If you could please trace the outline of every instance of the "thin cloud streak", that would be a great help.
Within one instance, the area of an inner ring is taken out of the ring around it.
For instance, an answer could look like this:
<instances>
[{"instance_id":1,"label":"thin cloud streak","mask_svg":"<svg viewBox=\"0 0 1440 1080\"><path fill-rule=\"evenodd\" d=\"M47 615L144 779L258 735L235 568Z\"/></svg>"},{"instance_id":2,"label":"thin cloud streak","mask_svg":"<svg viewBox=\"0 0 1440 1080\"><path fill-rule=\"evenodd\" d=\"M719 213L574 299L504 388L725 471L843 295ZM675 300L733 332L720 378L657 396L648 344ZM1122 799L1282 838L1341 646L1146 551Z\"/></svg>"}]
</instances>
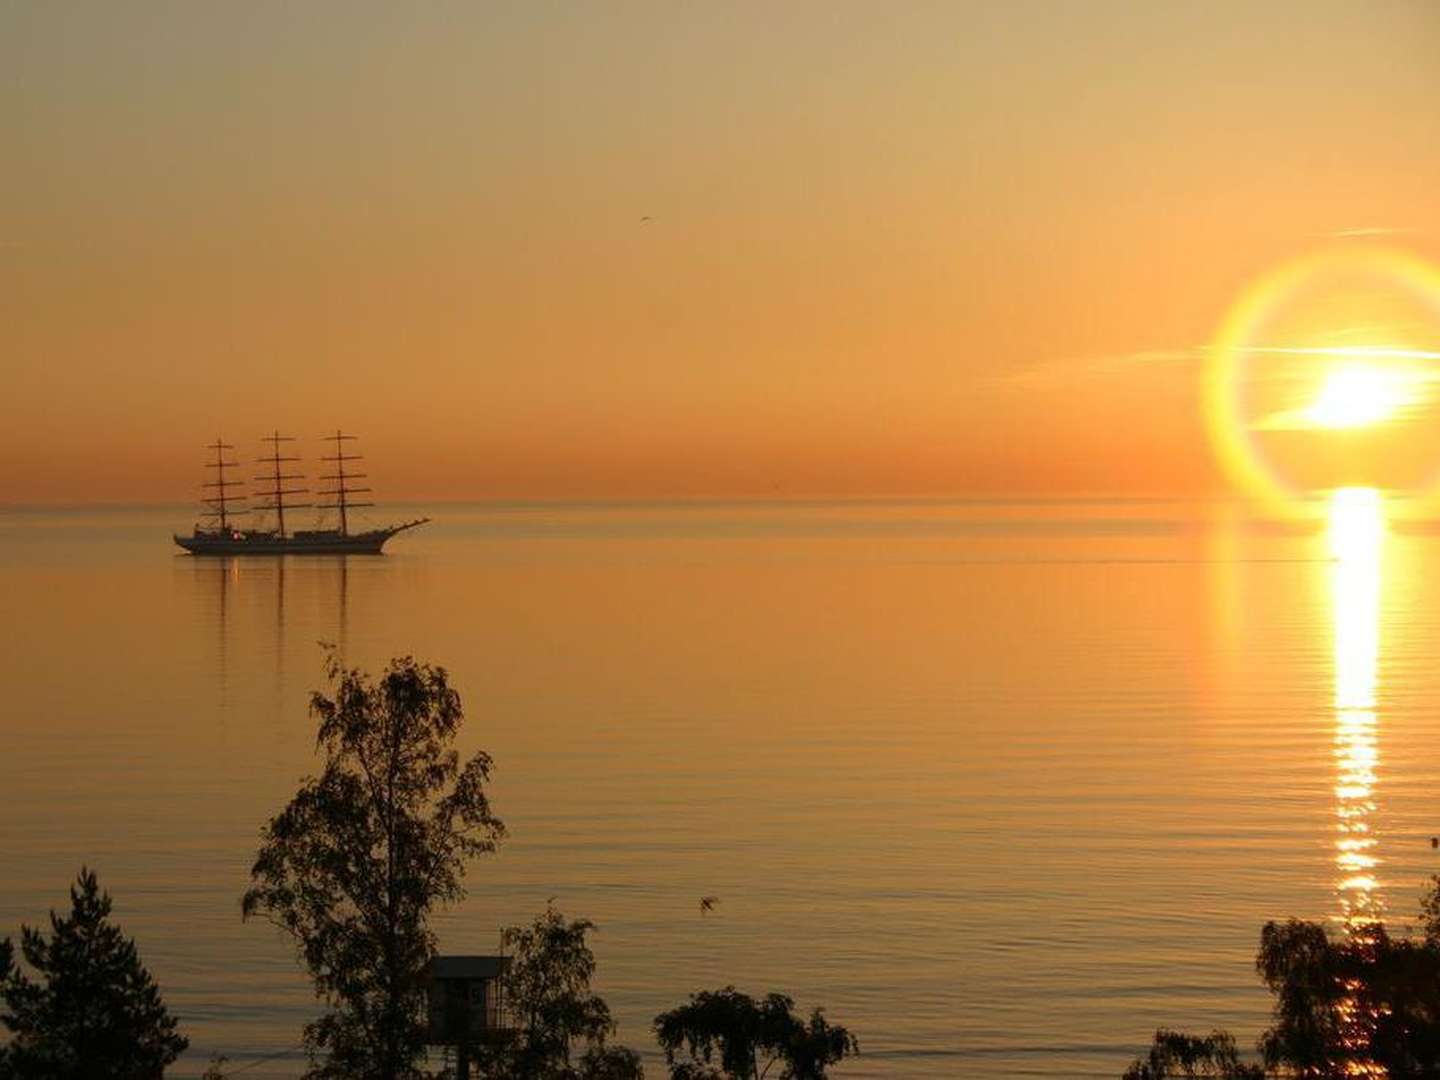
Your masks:
<instances>
[{"instance_id":1,"label":"thin cloud streak","mask_svg":"<svg viewBox=\"0 0 1440 1080\"><path fill-rule=\"evenodd\" d=\"M1241 349L1246 353L1273 355L1322 356L1337 358L1440 360L1440 351L1384 346L1281 347L1277 346L1248 346Z\"/></svg>"},{"instance_id":2,"label":"thin cloud streak","mask_svg":"<svg viewBox=\"0 0 1440 1080\"><path fill-rule=\"evenodd\" d=\"M1363 239L1389 236L1410 235L1419 231L1411 227L1361 227L1318 234L1324 237L1334 239Z\"/></svg>"},{"instance_id":3,"label":"thin cloud streak","mask_svg":"<svg viewBox=\"0 0 1440 1080\"><path fill-rule=\"evenodd\" d=\"M1249 430L1264 432L1319 432L1335 430L1334 426L1315 420L1311 406L1277 411L1259 419L1249 425ZM1428 394L1395 409L1383 422L1387 425L1400 425L1414 423L1424 418L1433 399L1433 395ZM1356 427L1367 427L1372 426L1367 424Z\"/></svg>"},{"instance_id":4,"label":"thin cloud streak","mask_svg":"<svg viewBox=\"0 0 1440 1080\"><path fill-rule=\"evenodd\" d=\"M1058 387L1089 379L1113 377L1144 367L1203 362L1212 352L1211 346L1194 346L1186 348L1144 350L1099 357L1053 359L1040 362L996 377L1000 384L1035 388ZM1309 356L1336 359L1405 360L1440 360L1440 350L1374 345L1352 345L1348 346L1241 346L1237 351L1250 355ZM1258 381L1287 381L1296 377L1295 373L1264 373L1252 372L1249 377ZM1440 380L1440 374L1420 378Z\"/></svg>"},{"instance_id":5,"label":"thin cloud streak","mask_svg":"<svg viewBox=\"0 0 1440 1080\"><path fill-rule=\"evenodd\" d=\"M1082 380L1120 375L1138 368L1196 362L1202 360L1208 351L1203 347L1145 350L1099 357L1054 359L1043 361L997 377L997 381L1003 384L1036 388L1064 386Z\"/></svg>"}]
</instances>

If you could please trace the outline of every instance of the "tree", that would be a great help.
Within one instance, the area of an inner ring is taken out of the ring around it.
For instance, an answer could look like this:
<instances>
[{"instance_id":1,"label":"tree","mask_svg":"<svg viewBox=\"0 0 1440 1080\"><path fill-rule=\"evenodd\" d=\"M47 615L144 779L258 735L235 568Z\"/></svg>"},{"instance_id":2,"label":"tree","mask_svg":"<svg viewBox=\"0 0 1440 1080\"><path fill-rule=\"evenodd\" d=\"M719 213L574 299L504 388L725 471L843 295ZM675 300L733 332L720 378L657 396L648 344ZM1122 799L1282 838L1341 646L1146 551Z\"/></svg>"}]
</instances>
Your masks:
<instances>
[{"instance_id":1,"label":"tree","mask_svg":"<svg viewBox=\"0 0 1440 1080\"><path fill-rule=\"evenodd\" d=\"M4 999L4 989L9 986L14 976L14 951L12 942L7 938L0 941L0 1000ZM0 1080L10 1080L14 1077L10 1048L6 1045L0 1045ZM4 1023L4 1017L0 1014L0 1023Z\"/></svg>"},{"instance_id":2,"label":"tree","mask_svg":"<svg viewBox=\"0 0 1440 1080\"><path fill-rule=\"evenodd\" d=\"M1422 904L1423 938L1394 938L1379 921L1350 928L1345 935L1333 938L1321 924L1294 919L1267 923L1262 931L1255 969L1274 997L1272 1023L1257 1042L1263 1066L1239 1064L1231 1037L1219 1031L1203 1039L1164 1031L1158 1033L1148 1059L1137 1060L1125 1075L1127 1080L1159 1080L1170 1077L1208 1076L1245 1078L1301 1076L1321 1080L1367 1075L1403 1080L1440 1077L1440 878L1435 878Z\"/></svg>"},{"instance_id":3,"label":"tree","mask_svg":"<svg viewBox=\"0 0 1440 1080\"><path fill-rule=\"evenodd\" d=\"M1341 1009L1351 989L1345 986L1344 969L1352 967L1345 946L1331 941L1323 925L1292 919L1284 923L1270 922L1263 929L1255 968L1275 997L1272 1027L1262 1035L1259 1046L1266 1064L1272 1068L1291 1063L1304 1074L1324 1076L1343 1072L1345 1059L1353 1057L1360 1048L1346 1045L1346 1018Z\"/></svg>"},{"instance_id":4,"label":"tree","mask_svg":"<svg viewBox=\"0 0 1440 1080\"><path fill-rule=\"evenodd\" d=\"M688 1003L655 1017L655 1032L671 1069L672 1080L709 1080L713 1078L761 1080L778 1064L777 1080L824 1080L827 1067L859 1052L858 1042L844 1027L829 1024L817 1008L806 1023L794 1015L792 998L774 992L759 1001L729 986L717 991L707 991L692 995ZM718 1055L719 1070L712 1066ZM687 1060L677 1061L682 1052Z\"/></svg>"},{"instance_id":5,"label":"tree","mask_svg":"<svg viewBox=\"0 0 1440 1080\"><path fill-rule=\"evenodd\" d=\"M643 1080L644 1072L639 1054L629 1048L621 1046L590 1047L581 1057L578 1070L578 1080Z\"/></svg>"},{"instance_id":6,"label":"tree","mask_svg":"<svg viewBox=\"0 0 1440 1080\"><path fill-rule=\"evenodd\" d=\"M1402 1078L1440 1075L1440 948L1431 942L1392 938L1381 923L1368 924L1341 939L1332 939L1321 925L1292 919L1285 923L1269 923L1263 931L1256 969L1276 997L1273 1026L1259 1039L1262 1056L1272 1069L1319 1077L1344 1077L1367 1074Z\"/></svg>"},{"instance_id":7,"label":"tree","mask_svg":"<svg viewBox=\"0 0 1440 1080\"><path fill-rule=\"evenodd\" d=\"M11 941L0 943L0 1020L13 1037L0 1062L0 1075L25 1080L154 1080L188 1047L188 1040L177 1033L177 1021L164 1006L157 986L141 962L135 945L109 919L113 903L108 893L101 892L96 874L83 867L70 892L72 909L68 918L50 913L51 932L48 939L40 930L22 926L21 951L25 962L40 978L34 982L17 967Z\"/></svg>"},{"instance_id":8,"label":"tree","mask_svg":"<svg viewBox=\"0 0 1440 1080\"><path fill-rule=\"evenodd\" d=\"M518 1080L632 1080L644 1075L638 1055L629 1049L605 1045L617 1027L604 1000L589 988L597 964L586 937L595 925L587 920L569 921L551 906L526 926L510 926L503 933L504 946L514 952L504 981L507 1005L516 1027L512 1041L477 1049L480 1076ZM571 1061L579 1043L587 1047L576 1065Z\"/></svg>"},{"instance_id":9,"label":"tree","mask_svg":"<svg viewBox=\"0 0 1440 1080\"><path fill-rule=\"evenodd\" d=\"M492 759L478 752L462 765L452 745L463 720L461 702L444 669L406 657L393 659L377 682L355 669L344 669L332 653L326 666L334 697L313 693L310 712L318 719L317 747L326 756L321 776L307 779L285 809L268 822L242 905L244 917L263 916L292 936L327 1011L304 1030L313 1080L408 1080L422 1075L417 1065L424 1049L424 972L436 948L429 920L434 909L463 898L466 860L493 851L505 832L485 797Z\"/></svg>"},{"instance_id":10,"label":"tree","mask_svg":"<svg viewBox=\"0 0 1440 1080\"><path fill-rule=\"evenodd\" d=\"M1240 1063L1233 1037L1221 1030L1203 1038L1161 1029L1156 1033L1148 1057L1134 1062L1124 1075L1124 1080L1190 1080L1194 1078L1215 1078L1219 1080L1263 1080L1264 1070L1260 1066Z\"/></svg>"}]
</instances>

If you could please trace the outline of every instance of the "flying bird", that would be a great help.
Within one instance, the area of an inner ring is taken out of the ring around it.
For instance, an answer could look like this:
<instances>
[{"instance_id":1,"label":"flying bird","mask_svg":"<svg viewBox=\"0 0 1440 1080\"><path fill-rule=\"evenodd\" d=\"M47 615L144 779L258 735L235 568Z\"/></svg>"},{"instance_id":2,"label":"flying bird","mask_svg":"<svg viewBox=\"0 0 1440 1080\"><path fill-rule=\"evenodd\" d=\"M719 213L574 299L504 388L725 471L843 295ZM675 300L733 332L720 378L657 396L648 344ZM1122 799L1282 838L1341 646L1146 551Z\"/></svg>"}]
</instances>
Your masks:
<instances>
[{"instance_id":1,"label":"flying bird","mask_svg":"<svg viewBox=\"0 0 1440 1080\"><path fill-rule=\"evenodd\" d=\"M713 911L720 898L717 896L710 895L700 898L700 912L703 916L707 913Z\"/></svg>"},{"instance_id":2,"label":"flying bird","mask_svg":"<svg viewBox=\"0 0 1440 1080\"><path fill-rule=\"evenodd\" d=\"M653 218L649 215L645 215L640 218L640 222L643 224L652 222Z\"/></svg>"}]
</instances>

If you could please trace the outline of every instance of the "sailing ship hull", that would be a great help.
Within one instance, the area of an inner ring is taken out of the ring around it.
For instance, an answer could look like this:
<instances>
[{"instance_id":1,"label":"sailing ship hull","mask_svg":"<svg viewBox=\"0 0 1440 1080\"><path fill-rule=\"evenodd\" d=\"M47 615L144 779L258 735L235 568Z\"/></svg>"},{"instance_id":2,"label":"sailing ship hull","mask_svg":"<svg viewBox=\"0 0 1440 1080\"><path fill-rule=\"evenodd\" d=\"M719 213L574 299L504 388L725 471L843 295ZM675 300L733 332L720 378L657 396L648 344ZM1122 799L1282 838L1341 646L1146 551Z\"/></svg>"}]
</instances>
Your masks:
<instances>
[{"instance_id":1,"label":"sailing ship hull","mask_svg":"<svg viewBox=\"0 0 1440 1080\"><path fill-rule=\"evenodd\" d=\"M174 535L175 543L193 555L233 555L382 554L383 545L396 533L423 523L418 521L395 527L351 534L335 532L303 532L282 537L273 533L237 532L233 533L197 532L190 536Z\"/></svg>"}]
</instances>

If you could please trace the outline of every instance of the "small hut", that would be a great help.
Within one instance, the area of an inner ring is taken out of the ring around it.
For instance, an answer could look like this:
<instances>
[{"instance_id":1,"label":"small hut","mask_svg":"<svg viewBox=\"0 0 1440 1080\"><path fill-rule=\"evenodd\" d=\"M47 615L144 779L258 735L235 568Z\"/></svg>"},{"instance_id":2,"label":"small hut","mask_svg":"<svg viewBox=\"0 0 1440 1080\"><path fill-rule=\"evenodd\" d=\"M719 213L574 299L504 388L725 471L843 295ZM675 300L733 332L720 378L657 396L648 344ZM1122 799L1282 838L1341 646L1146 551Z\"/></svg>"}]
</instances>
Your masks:
<instances>
[{"instance_id":1,"label":"small hut","mask_svg":"<svg viewBox=\"0 0 1440 1080\"><path fill-rule=\"evenodd\" d=\"M505 1028L504 996L502 978L509 966L508 956L436 956L427 971L428 1025L427 1043L437 1046L462 1046L499 1035Z\"/></svg>"}]
</instances>

